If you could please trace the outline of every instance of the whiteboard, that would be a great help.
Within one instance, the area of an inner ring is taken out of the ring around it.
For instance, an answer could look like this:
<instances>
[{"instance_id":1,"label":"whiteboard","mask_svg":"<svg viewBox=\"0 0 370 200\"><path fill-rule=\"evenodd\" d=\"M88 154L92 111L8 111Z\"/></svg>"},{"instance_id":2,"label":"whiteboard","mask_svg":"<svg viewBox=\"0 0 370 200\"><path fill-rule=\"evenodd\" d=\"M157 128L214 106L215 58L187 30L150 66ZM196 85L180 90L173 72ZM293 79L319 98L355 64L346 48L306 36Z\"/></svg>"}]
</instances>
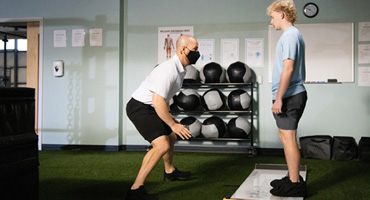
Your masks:
<instances>
[{"instance_id":1,"label":"whiteboard","mask_svg":"<svg viewBox=\"0 0 370 200\"><path fill-rule=\"evenodd\" d=\"M306 81L326 81L329 79L337 79L338 82L354 82L354 27L353 23L321 23L319 24L295 24L296 28L301 32L306 48ZM273 61L275 56L275 51L276 45L283 31L276 31L270 24L269 29L269 81L272 82Z\"/></svg>"}]
</instances>

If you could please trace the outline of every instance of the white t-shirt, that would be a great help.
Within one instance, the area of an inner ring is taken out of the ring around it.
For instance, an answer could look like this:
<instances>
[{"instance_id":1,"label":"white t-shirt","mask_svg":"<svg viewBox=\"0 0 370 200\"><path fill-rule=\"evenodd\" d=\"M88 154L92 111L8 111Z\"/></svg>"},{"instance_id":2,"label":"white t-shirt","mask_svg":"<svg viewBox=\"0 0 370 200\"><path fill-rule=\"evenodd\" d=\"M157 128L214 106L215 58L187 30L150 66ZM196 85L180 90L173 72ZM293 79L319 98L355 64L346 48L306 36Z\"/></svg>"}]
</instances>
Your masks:
<instances>
[{"instance_id":1,"label":"white t-shirt","mask_svg":"<svg viewBox=\"0 0 370 200\"><path fill-rule=\"evenodd\" d=\"M168 60L155 67L152 71L145 79L141 84L137 90L133 93L132 97L136 100L141 102L145 104L152 105L152 98L153 92L163 97L168 103L174 95L179 91L182 85L186 72L177 55L176 55L169 60Z\"/></svg>"}]
</instances>

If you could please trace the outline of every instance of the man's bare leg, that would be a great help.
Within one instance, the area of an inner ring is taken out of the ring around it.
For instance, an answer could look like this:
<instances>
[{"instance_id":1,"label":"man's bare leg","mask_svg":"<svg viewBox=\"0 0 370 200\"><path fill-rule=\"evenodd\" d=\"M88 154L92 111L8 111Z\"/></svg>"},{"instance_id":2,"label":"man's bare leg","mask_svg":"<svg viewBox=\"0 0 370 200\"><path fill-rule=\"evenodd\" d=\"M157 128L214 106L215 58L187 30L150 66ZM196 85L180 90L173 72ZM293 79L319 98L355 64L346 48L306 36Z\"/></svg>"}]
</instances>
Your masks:
<instances>
[{"instance_id":1,"label":"man's bare leg","mask_svg":"<svg viewBox=\"0 0 370 200\"><path fill-rule=\"evenodd\" d=\"M177 137L175 133L173 131L169 136L169 142L170 146L169 150L163 157L164 164L165 168L165 172L168 173L172 173L175 169L173 163L174 145L177 139Z\"/></svg>"},{"instance_id":2,"label":"man's bare leg","mask_svg":"<svg viewBox=\"0 0 370 200\"><path fill-rule=\"evenodd\" d=\"M153 148L146 154L143 160L141 167L137 176L134 183L131 188L133 190L138 188L142 185L144 185L144 183L147 177L163 156L168 152L170 148L170 144L168 136L163 136L157 137L151 144Z\"/></svg>"},{"instance_id":3,"label":"man's bare leg","mask_svg":"<svg viewBox=\"0 0 370 200\"><path fill-rule=\"evenodd\" d=\"M288 168L290 180L293 182L299 182L299 176L300 156L300 152L298 147L297 140L296 136L297 132L296 130L285 130L279 129L279 136L282 143L284 147L284 152Z\"/></svg>"}]
</instances>

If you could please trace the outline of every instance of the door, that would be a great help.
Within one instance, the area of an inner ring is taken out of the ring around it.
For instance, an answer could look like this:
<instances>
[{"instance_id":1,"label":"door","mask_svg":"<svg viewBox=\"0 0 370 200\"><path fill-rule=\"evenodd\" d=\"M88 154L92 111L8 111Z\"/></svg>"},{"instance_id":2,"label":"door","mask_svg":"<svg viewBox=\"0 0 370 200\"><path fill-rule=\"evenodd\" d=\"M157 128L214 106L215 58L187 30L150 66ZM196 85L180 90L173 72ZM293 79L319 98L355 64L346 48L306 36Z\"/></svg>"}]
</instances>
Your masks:
<instances>
[{"instance_id":1,"label":"door","mask_svg":"<svg viewBox=\"0 0 370 200\"><path fill-rule=\"evenodd\" d=\"M39 58L40 36L40 24L37 20L36 22L27 22L27 83L27 87L34 88L35 88L35 132L38 133L38 111L39 83Z\"/></svg>"}]
</instances>

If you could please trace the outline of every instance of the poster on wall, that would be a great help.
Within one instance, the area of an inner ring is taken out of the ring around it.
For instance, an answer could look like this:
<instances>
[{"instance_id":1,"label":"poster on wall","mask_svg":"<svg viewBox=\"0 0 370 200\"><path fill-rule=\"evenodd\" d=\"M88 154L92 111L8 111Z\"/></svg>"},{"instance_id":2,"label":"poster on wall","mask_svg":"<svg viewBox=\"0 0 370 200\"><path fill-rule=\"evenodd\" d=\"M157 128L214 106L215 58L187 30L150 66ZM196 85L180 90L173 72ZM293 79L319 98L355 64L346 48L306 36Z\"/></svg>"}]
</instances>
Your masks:
<instances>
[{"instance_id":1,"label":"poster on wall","mask_svg":"<svg viewBox=\"0 0 370 200\"><path fill-rule=\"evenodd\" d=\"M361 64L370 64L370 44L360 44L362 45L358 45L358 63Z\"/></svg>"},{"instance_id":2,"label":"poster on wall","mask_svg":"<svg viewBox=\"0 0 370 200\"><path fill-rule=\"evenodd\" d=\"M359 67L358 70L358 78L359 76L358 86L365 86L370 87L370 67Z\"/></svg>"},{"instance_id":3,"label":"poster on wall","mask_svg":"<svg viewBox=\"0 0 370 200\"><path fill-rule=\"evenodd\" d=\"M176 53L176 42L179 37L181 34L185 34L193 36L194 34L194 30L193 26L184 26L180 27L159 27L158 30L158 64L163 62L169 59L175 55Z\"/></svg>"},{"instance_id":4,"label":"poster on wall","mask_svg":"<svg viewBox=\"0 0 370 200\"><path fill-rule=\"evenodd\" d=\"M73 29L72 32L72 47L81 47L85 46L85 30L83 29Z\"/></svg>"},{"instance_id":5,"label":"poster on wall","mask_svg":"<svg viewBox=\"0 0 370 200\"><path fill-rule=\"evenodd\" d=\"M358 30L359 36L359 41L370 41L370 22L360 22L359 25L359 32Z\"/></svg>"},{"instance_id":6,"label":"poster on wall","mask_svg":"<svg viewBox=\"0 0 370 200\"><path fill-rule=\"evenodd\" d=\"M250 67L263 67L264 65L264 59L263 61L264 53L264 42L263 38L256 38L250 39L252 38L249 38L245 39L245 59L246 59L245 63Z\"/></svg>"},{"instance_id":7,"label":"poster on wall","mask_svg":"<svg viewBox=\"0 0 370 200\"><path fill-rule=\"evenodd\" d=\"M223 67L226 68L232 63L239 61L239 39L221 39L221 62Z\"/></svg>"},{"instance_id":8,"label":"poster on wall","mask_svg":"<svg viewBox=\"0 0 370 200\"><path fill-rule=\"evenodd\" d=\"M90 46L102 46L103 44L102 37L103 37L102 35L103 33L101 28L96 28L98 29L90 29Z\"/></svg>"},{"instance_id":9,"label":"poster on wall","mask_svg":"<svg viewBox=\"0 0 370 200\"><path fill-rule=\"evenodd\" d=\"M54 35L53 39L54 41L53 43L54 47L66 47L66 43L67 39L66 34L66 30L54 30Z\"/></svg>"},{"instance_id":10,"label":"poster on wall","mask_svg":"<svg viewBox=\"0 0 370 200\"><path fill-rule=\"evenodd\" d=\"M198 39L198 43L200 55L201 55L196 64L196 67L200 69L201 68L208 63L213 62L214 62L215 41L214 39L213 39Z\"/></svg>"}]
</instances>

